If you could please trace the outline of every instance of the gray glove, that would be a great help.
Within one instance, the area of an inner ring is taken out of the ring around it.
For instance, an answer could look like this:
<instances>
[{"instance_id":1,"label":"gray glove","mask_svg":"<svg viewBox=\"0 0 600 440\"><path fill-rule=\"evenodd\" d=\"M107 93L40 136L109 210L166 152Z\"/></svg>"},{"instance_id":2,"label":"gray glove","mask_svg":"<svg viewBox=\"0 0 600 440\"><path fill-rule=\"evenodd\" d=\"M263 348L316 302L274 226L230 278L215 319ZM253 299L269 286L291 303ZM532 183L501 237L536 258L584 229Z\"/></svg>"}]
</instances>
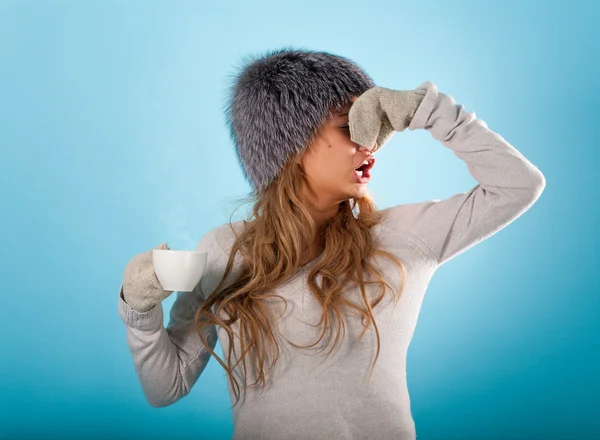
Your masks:
<instances>
[{"instance_id":1,"label":"gray glove","mask_svg":"<svg viewBox=\"0 0 600 440\"><path fill-rule=\"evenodd\" d=\"M157 304L169 296L174 291L164 291L154 271L152 254L152 250L146 252L136 255L126 266L122 283L122 294L125 301L133 310L142 313L150 310ZM167 243L162 243L155 249L169 249Z\"/></svg>"},{"instance_id":2,"label":"gray glove","mask_svg":"<svg viewBox=\"0 0 600 440\"><path fill-rule=\"evenodd\" d=\"M362 94L355 100L351 107L348 115L351 140L374 152L390 139L394 132L401 132L408 127L427 90L423 89L407 90L394 90L382 87L373 87Z\"/></svg>"}]
</instances>

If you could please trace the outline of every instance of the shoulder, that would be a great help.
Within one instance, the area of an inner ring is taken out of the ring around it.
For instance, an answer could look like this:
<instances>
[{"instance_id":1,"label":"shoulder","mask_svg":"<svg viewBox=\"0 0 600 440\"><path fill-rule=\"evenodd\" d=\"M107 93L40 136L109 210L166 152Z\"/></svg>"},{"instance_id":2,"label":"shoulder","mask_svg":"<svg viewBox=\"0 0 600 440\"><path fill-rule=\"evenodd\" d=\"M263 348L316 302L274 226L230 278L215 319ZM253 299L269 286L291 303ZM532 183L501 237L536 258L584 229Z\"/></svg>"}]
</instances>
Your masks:
<instances>
[{"instance_id":1,"label":"shoulder","mask_svg":"<svg viewBox=\"0 0 600 440\"><path fill-rule=\"evenodd\" d=\"M379 211L383 214L383 221L393 225L395 227L409 231L414 228L416 224L426 216L429 210L442 200L440 199L434 199L413 203L396 205Z\"/></svg>"},{"instance_id":2,"label":"shoulder","mask_svg":"<svg viewBox=\"0 0 600 440\"><path fill-rule=\"evenodd\" d=\"M431 251L427 245L422 233L421 229L424 223L428 223L435 218L435 207L442 199L432 199L420 202L405 204L401 204L386 208L379 211L382 215L382 220L380 224L380 237L389 247L405 246L409 246L419 250L428 256L432 258Z\"/></svg>"},{"instance_id":3,"label":"shoulder","mask_svg":"<svg viewBox=\"0 0 600 440\"><path fill-rule=\"evenodd\" d=\"M196 251L204 251L208 253L207 258L207 264L204 277L202 282L204 291L210 291L217 285L225 271L233 245L237 236L243 231L244 225L243 219L235 222L222 224L209 230L199 241L196 247ZM243 259L239 252L235 256L233 262L233 266L227 280L232 280L239 276L243 267Z\"/></svg>"},{"instance_id":4,"label":"shoulder","mask_svg":"<svg viewBox=\"0 0 600 440\"><path fill-rule=\"evenodd\" d=\"M237 235L238 235L243 231L244 225L243 219L232 223L226 223L212 228L200 239L196 247L196 251L202 251L222 253L228 255Z\"/></svg>"}]
</instances>

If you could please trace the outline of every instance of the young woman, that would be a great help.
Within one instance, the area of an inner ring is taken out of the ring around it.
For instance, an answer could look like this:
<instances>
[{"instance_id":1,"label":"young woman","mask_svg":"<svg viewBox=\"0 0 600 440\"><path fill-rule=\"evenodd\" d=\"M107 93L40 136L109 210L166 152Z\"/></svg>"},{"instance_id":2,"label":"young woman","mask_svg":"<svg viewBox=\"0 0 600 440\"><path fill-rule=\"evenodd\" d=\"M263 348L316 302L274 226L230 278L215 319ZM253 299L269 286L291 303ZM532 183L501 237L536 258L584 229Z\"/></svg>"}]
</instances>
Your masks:
<instances>
[{"instance_id":1,"label":"young woman","mask_svg":"<svg viewBox=\"0 0 600 440\"><path fill-rule=\"evenodd\" d=\"M160 301L173 292L163 291L154 274L150 251L136 256L126 268L119 300L119 313L127 329L127 341L143 391L152 406L168 406L188 394L213 355L227 372L229 390L233 405L234 439L416 439L406 379L406 356L426 289L433 274L441 265L514 221L538 199L545 185L544 175L511 145L429 81L414 90L400 91L377 87L366 73L349 59L329 53L287 48L268 53L247 63L236 78L226 110L228 125L244 175L253 187L253 212L249 219L215 227L201 239L196 249L209 251L206 273L193 292L178 292L166 329ZM444 200L433 200L376 210L365 186L374 163L374 153L396 131L424 129L464 161L478 185ZM226 356L225 363L213 350L218 339Z\"/></svg>"}]
</instances>

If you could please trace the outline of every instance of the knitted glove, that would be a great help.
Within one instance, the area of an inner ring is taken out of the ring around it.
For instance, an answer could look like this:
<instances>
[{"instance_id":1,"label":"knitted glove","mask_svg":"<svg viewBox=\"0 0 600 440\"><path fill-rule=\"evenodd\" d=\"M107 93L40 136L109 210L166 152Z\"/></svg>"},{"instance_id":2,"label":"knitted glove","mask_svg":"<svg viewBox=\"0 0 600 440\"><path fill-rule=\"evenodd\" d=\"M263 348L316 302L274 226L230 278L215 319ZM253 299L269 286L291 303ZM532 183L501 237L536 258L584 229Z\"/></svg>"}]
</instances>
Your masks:
<instances>
[{"instance_id":1,"label":"knitted glove","mask_svg":"<svg viewBox=\"0 0 600 440\"><path fill-rule=\"evenodd\" d=\"M164 291L154 271L152 254L152 250L146 252L136 255L127 265L125 269L122 285L122 294L125 301L132 309L138 312L143 313L150 310L157 304L169 296L174 291ZM156 249L169 249L167 243L163 243L156 247Z\"/></svg>"},{"instance_id":2,"label":"knitted glove","mask_svg":"<svg viewBox=\"0 0 600 440\"><path fill-rule=\"evenodd\" d=\"M401 132L408 127L427 90L423 89L409 90L396 90L380 87L373 87L362 94L355 100L351 107L348 115L351 140L374 152L390 139L394 132Z\"/></svg>"}]
</instances>

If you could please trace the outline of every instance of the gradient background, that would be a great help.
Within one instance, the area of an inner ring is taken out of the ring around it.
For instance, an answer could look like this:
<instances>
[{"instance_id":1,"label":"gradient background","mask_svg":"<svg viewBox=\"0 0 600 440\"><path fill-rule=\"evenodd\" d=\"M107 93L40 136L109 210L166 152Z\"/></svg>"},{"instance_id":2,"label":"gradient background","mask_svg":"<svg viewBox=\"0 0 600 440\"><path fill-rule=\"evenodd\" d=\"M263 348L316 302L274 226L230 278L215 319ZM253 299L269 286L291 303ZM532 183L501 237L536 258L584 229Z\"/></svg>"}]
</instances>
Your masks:
<instances>
[{"instance_id":1,"label":"gradient background","mask_svg":"<svg viewBox=\"0 0 600 440\"><path fill-rule=\"evenodd\" d=\"M189 396L167 408L153 409L143 397L126 343L124 326L117 313L118 291L127 262L166 240L172 248L191 249L206 231L228 221L238 199L248 192L222 117L228 85L241 57L288 45L324 50L347 56L364 68L380 86L411 90L428 79L504 137L544 173L548 184L538 203L508 227L443 266L431 280L408 357L408 380L418 439L600 439L599 252L599 149L600 7L597 2L487 1L367 2L35 1L0 0L0 195L2 202L2 352L0 364L0 438L91 439L229 439L233 431L225 372L213 358ZM379 208L450 196L476 185L463 162L424 131L398 133L380 152L370 187ZM166 321L174 296L164 301ZM247 206L235 212L234 221L245 214Z\"/></svg>"}]
</instances>

